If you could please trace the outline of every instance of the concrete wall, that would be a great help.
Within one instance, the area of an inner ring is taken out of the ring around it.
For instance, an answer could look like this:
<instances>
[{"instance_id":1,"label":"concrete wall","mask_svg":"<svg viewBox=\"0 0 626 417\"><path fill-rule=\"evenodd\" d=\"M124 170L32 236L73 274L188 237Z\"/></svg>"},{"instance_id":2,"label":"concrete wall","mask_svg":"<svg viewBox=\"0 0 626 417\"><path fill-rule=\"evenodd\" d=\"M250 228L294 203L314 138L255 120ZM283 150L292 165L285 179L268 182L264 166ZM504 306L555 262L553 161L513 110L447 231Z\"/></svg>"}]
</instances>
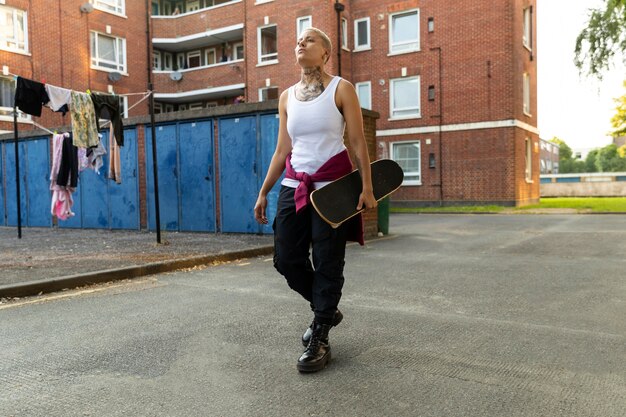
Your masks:
<instances>
[{"instance_id":1,"label":"concrete wall","mask_svg":"<svg viewBox=\"0 0 626 417\"><path fill-rule=\"evenodd\" d=\"M600 173L547 175L541 177L541 197L605 197L626 196L626 172L620 173Z\"/></svg>"}]
</instances>

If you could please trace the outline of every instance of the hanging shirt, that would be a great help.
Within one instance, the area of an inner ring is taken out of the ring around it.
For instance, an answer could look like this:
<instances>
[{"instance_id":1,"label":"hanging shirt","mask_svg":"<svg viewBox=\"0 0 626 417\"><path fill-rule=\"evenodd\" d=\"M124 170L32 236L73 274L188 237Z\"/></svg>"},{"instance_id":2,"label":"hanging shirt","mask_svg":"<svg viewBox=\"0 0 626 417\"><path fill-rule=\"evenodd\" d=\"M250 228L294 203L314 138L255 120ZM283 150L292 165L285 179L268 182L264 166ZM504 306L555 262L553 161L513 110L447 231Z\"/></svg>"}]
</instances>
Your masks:
<instances>
[{"instance_id":1,"label":"hanging shirt","mask_svg":"<svg viewBox=\"0 0 626 417\"><path fill-rule=\"evenodd\" d=\"M78 179L78 148L73 145L72 134L64 137L62 146L61 159L57 179L57 185L65 187L69 187L73 188L77 187Z\"/></svg>"},{"instance_id":2,"label":"hanging shirt","mask_svg":"<svg viewBox=\"0 0 626 417\"><path fill-rule=\"evenodd\" d=\"M108 178L114 180L117 184L121 184L122 180L121 175L120 148L117 143L114 136L113 129L109 129L109 163Z\"/></svg>"},{"instance_id":3,"label":"hanging shirt","mask_svg":"<svg viewBox=\"0 0 626 417\"><path fill-rule=\"evenodd\" d=\"M46 84L45 87L47 93L50 101L49 101L48 105L52 110L56 112L61 112L64 116L69 110L69 104L71 100L71 90Z\"/></svg>"},{"instance_id":4,"label":"hanging shirt","mask_svg":"<svg viewBox=\"0 0 626 417\"><path fill-rule=\"evenodd\" d=\"M100 169L103 165L103 157L106 153L106 150L101 141L99 141L97 146L93 148L87 149L87 158L89 162L89 166L99 175L100 173Z\"/></svg>"},{"instance_id":5,"label":"hanging shirt","mask_svg":"<svg viewBox=\"0 0 626 417\"><path fill-rule=\"evenodd\" d=\"M71 98L70 112L73 137L73 144L78 147L86 148L98 146L99 141L98 134L98 130L93 102L88 94L71 91Z\"/></svg>"},{"instance_id":6,"label":"hanging shirt","mask_svg":"<svg viewBox=\"0 0 626 417\"><path fill-rule=\"evenodd\" d=\"M52 166L50 176L50 189L52 192L51 213L60 220L65 220L75 214L72 211L73 201L72 194L75 188L58 185L57 180L61 165L64 142L66 138L70 141L68 132L64 134L55 134L52 139L53 144L52 161Z\"/></svg>"},{"instance_id":7,"label":"hanging shirt","mask_svg":"<svg viewBox=\"0 0 626 417\"><path fill-rule=\"evenodd\" d=\"M15 105L23 112L35 116L40 117L42 112L42 105L50 101L46 92L44 84L31 80L20 77L17 77L17 82L15 94Z\"/></svg>"},{"instance_id":8,"label":"hanging shirt","mask_svg":"<svg viewBox=\"0 0 626 417\"><path fill-rule=\"evenodd\" d=\"M117 144L122 147L124 141L123 132L123 128L122 119L120 113L120 100L118 96L108 95L95 93L91 93L91 97L95 109L96 119L99 127L99 118L102 114L102 111L106 109L109 115Z\"/></svg>"}]
</instances>

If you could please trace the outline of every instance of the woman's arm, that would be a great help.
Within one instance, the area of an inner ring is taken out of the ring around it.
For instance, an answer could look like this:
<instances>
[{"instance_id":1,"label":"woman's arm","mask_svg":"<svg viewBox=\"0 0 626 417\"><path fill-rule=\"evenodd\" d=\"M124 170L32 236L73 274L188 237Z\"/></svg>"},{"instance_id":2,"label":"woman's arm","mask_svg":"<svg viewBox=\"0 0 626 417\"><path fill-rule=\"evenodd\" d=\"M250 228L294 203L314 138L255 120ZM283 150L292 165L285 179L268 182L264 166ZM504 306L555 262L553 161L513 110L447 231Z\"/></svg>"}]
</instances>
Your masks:
<instances>
[{"instance_id":1,"label":"woman's arm","mask_svg":"<svg viewBox=\"0 0 626 417\"><path fill-rule=\"evenodd\" d=\"M255 218L259 224L267 224L268 220L266 214L267 201L266 197L276 182L280 177L285 168L285 162L287 155L292 151L292 143L287 131L287 112L286 112L288 96L288 90L284 90L280 97L279 104L279 127L277 145L273 155L264 181L259 193L254 209Z\"/></svg>"},{"instance_id":2,"label":"woman's arm","mask_svg":"<svg viewBox=\"0 0 626 417\"><path fill-rule=\"evenodd\" d=\"M342 112L346 123L346 127L348 135L348 140L356 158L356 164L362 179L362 192L359 199L357 210L374 208L378 205L373 194L370 165L370 161L363 131L363 122L360 104L354 86L346 80L341 80L338 87L336 98L336 103L338 107Z\"/></svg>"}]
</instances>

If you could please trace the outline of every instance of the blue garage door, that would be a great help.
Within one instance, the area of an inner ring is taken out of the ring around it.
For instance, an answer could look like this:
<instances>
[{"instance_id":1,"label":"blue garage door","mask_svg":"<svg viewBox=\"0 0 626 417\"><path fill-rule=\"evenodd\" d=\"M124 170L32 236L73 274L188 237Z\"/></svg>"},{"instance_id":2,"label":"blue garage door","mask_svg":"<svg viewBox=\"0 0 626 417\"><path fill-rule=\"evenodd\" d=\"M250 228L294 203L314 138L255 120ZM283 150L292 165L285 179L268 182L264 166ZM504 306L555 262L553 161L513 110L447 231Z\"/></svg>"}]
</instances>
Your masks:
<instances>
[{"instance_id":1,"label":"blue garage door","mask_svg":"<svg viewBox=\"0 0 626 417\"><path fill-rule=\"evenodd\" d=\"M140 229L139 196L139 185L137 167L138 160L137 145L137 137L136 128L124 129L124 145L120 150L120 158L122 183L118 184L109 179L108 187L110 214L110 225L111 229Z\"/></svg>"},{"instance_id":2,"label":"blue garage door","mask_svg":"<svg viewBox=\"0 0 626 417\"><path fill-rule=\"evenodd\" d=\"M161 229L173 231L178 230L178 182L176 125L165 125L161 126L156 126L157 158L159 187L159 196ZM154 187L152 155L152 139L151 129L146 125L146 149L147 193L147 205L149 224L149 228L153 230L156 229L156 224L154 208Z\"/></svg>"},{"instance_id":3,"label":"blue garage door","mask_svg":"<svg viewBox=\"0 0 626 417\"><path fill-rule=\"evenodd\" d=\"M7 200L6 208L7 226L17 226L16 177L15 153L14 151L15 141L4 142L6 160L5 161L6 183L5 181ZM26 181L26 143L19 141L19 148L20 174L20 193L21 221L22 225L27 225L27 204Z\"/></svg>"},{"instance_id":4,"label":"blue garage door","mask_svg":"<svg viewBox=\"0 0 626 417\"><path fill-rule=\"evenodd\" d=\"M0 143L0 226L5 226L6 224L5 198L4 183L5 179L4 172L4 145Z\"/></svg>"},{"instance_id":5,"label":"blue garage door","mask_svg":"<svg viewBox=\"0 0 626 417\"><path fill-rule=\"evenodd\" d=\"M181 211L180 218L180 231L215 231L215 211L213 158L213 124L210 120L197 122L181 123L179 127L180 207Z\"/></svg>"},{"instance_id":6,"label":"blue garage door","mask_svg":"<svg viewBox=\"0 0 626 417\"><path fill-rule=\"evenodd\" d=\"M108 154L103 157L103 164L98 173L90 168L86 169L80 173L80 189L76 192L76 196L80 190L80 194L82 217L82 228L109 228L109 206L107 188L107 176L109 164L109 156ZM102 144L107 151L108 149L108 131L103 133L101 140Z\"/></svg>"},{"instance_id":7,"label":"blue garage door","mask_svg":"<svg viewBox=\"0 0 626 417\"><path fill-rule=\"evenodd\" d=\"M258 192L258 177L261 167L257 165L257 117L253 116L224 119L219 120L219 136L220 184L221 232L258 233L260 228L254 219L253 208Z\"/></svg>"},{"instance_id":8,"label":"blue garage door","mask_svg":"<svg viewBox=\"0 0 626 417\"><path fill-rule=\"evenodd\" d=\"M276 145L278 133L279 121L278 114L260 115L260 142L261 146L260 153L261 165L262 169L258 178L258 190L260 190L261 186L269 167ZM281 176L267 197L268 201L268 205L266 212L269 222L267 225L262 226L262 233L273 233L272 225L276 212L278 196L280 188L280 183L283 177Z\"/></svg>"},{"instance_id":9,"label":"blue garage door","mask_svg":"<svg viewBox=\"0 0 626 417\"><path fill-rule=\"evenodd\" d=\"M49 178L50 172L50 150L49 152L50 137L44 137L31 140L25 141L26 157L26 166L21 166L21 172L24 170L26 177L27 188L21 192L26 192L27 202L27 218L25 225L32 227L49 227L52 223L52 216L50 211L51 195L49 188L50 182Z\"/></svg>"}]
</instances>

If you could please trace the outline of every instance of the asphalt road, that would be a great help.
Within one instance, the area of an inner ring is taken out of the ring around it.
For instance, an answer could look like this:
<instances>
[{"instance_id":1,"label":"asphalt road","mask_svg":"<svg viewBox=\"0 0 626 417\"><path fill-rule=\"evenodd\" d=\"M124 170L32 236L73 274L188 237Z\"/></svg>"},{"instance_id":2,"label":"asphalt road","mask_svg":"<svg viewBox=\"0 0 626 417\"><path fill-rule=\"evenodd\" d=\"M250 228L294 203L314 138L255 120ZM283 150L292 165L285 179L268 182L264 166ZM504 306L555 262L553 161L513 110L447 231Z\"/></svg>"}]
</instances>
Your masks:
<instances>
[{"instance_id":1,"label":"asphalt road","mask_svg":"<svg viewBox=\"0 0 626 417\"><path fill-rule=\"evenodd\" d=\"M313 375L300 375L294 366L301 351L299 337L311 318L306 303L290 290L265 257L27 299L0 305L0 416L504 416L625 416L626 404L626 216L561 215L393 215L391 237L348 248L344 296L341 305L345 320L331 332L333 359L328 369Z\"/></svg>"}]
</instances>

